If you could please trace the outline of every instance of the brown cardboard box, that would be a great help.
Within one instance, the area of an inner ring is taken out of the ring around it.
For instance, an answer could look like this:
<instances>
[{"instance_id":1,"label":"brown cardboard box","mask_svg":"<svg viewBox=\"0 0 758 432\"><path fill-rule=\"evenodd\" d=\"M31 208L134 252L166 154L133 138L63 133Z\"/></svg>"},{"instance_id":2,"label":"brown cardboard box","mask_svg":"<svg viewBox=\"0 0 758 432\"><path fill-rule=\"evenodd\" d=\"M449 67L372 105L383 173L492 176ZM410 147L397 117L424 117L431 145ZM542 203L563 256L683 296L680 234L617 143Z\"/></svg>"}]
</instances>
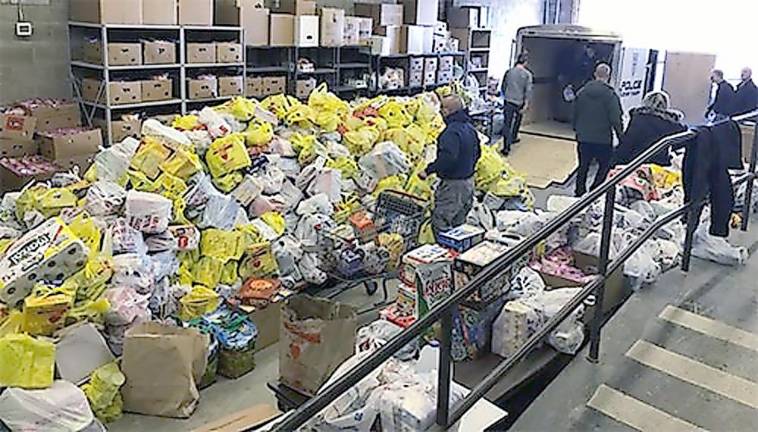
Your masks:
<instances>
[{"instance_id":1,"label":"brown cardboard box","mask_svg":"<svg viewBox=\"0 0 758 432\"><path fill-rule=\"evenodd\" d=\"M358 34L360 45L367 45L372 34L373 26L373 18L357 17L355 18L358 20L359 36Z\"/></svg>"},{"instance_id":2,"label":"brown cardboard box","mask_svg":"<svg viewBox=\"0 0 758 432\"><path fill-rule=\"evenodd\" d=\"M213 0L178 0L178 7L179 13L178 20L180 25L187 25L210 26L214 25L214 4Z\"/></svg>"},{"instance_id":3,"label":"brown cardboard box","mask_svg":"<svg viewBox=\"0 0 758 432\"><path fill-rule=\"evenodd\" d=\"M410 87L419 87L423 85L424 76L423 71L410 71L408 78L408 83L406 84Z\"/></svg>"},{"instance_id":4,"label":"brown cardboard box","mask_svg":"<svg viewBox=\"0 0 758 432\"><path fill-rule=\"evenodd\" d=\"M88 39L83 42L81 54L81 59L86 62L97 64L103 64L102 45L100 39Z\"/></svg>"},{"instance_id":5,"label":"brown cardboard box","mask_svg":"<svg viewBox=\"0 0 758 432\"><path fill-rule=\"evenodd\" d=\"M302 99L306 99L315 88L316 86L316 81L313 77L308 79L297 80L296 85L296 89L295 93L297 98Z\"/></svg>"},{"instance_id":6,"label":"brown cardboard box","mask_svg":"<svg viewBox=\"0 0 758 432\"><path fill-rule=\"evenodd\" d=\"M140 43L108 43L108 62L109 66L121 66L142 65L142 52Z\"/></svg>"},{"instance_id":7,"label":"brown cardboard box","mask_svg":"<svg viewBox=\"0 0 758 432\"><path fill-rule=\"evenodd\" d=\"M360 37L360 18L350 16L346 16L344 21L343 38L343 44L346 46L355 46L359 45Z\"/></svg>"},{"instance_id":8,"label":"brown cardboard box","mask_svg":"<svg viewBox=\"0 0 758 432\"><path fill-rule=\"evenodd\" d=\"M259 77L247 77L246 80L246 86L245 97L259 97L263 96L263 79Z\"/></svg>"},{"instance_id":9,"label":"brown cardboard box","mask_svg":"<svg viewBox=\"0 0 758 432\"><path fill-rule=\"evenodd\" d=\"M125 104L138 103L142 101L141 90L141 85L140 81L116 81L110 83L110 105L120 105ZM105 92L104 88L99 100L97 97L102 81L95 79L83 78L82 97L86 100L98 103L104 103L105 99Z\"/></svg>"},{"instance_id":10,"label":"brown cardboard box","mask_svg":"<svg viewBox=\"0 0 758 432\"><path fill-rule=\"evenodd\" d=\"M218 80L193 79L189 78L187 82L188 87L187 94L188 99L194 100L214 98L218 96Z\"/></svg>"},{"instance_id":11,"label":"brown cardboard box","mask_svg":"<svg viewBox=\"0 0 758 432\"><path fill-rule=\"evenodd\" d=\"M173 95L173 86L172 88L173 81L170 79L153 79L151 80L145 80L141 81L141 87L142 101L146 102L166 100L171 99Z\"/></svg>"},{"instance_id":12,"label":"brown cardboard box","mask_svg":"<svg viewBox=\"0 0 758 432\"><path fill-rule=\"evenodd\" d=\"M0 159L0 192L18 191L24 186L31 181L45 181L50 179L54 174L63 170L55 163L50 161L39 155L21 157Z\"/></svg>"},{"instance_id":13,"label":"brown cardboard box","mask_svg":"<svg viewBox=\"0 0 758 432\"><path fill-rule=\"evenodd\" d=\"M424 68L424 58L422 57L410 57L409 60L409 70L413 72L415 71L422 72L423 72Z\"/></svg>"},{"instance_id":14,"label":"brown cardboard box","mask_svg":"<svg viewBox=\"0 0 758 432\"><path fill-rule=\"evenodd\" d=\"M299 15L315 15L317 7L315 0L280 0L279 7L274 11L277 13L281 13Z\"/></svg>"},{"instance_id":15,"label":"brown cardboard box","mask_svg":"<svg viewBox=\"0 0 758 432\"><path fill-rule=\"evenodd\" d=\"M61 160L78 156L87 155L91 155L97 152L103 143L102 137L102 133L100 129L95 129L91 130L84 130L64 135L42 135L39 145L41 155L51 160Z\"/></svg>"},{"instance_id":16,"label":"brown cardboard box","mask_svg":"<svg viewBox=\"0 0 758 432\"><path fill-rule=\"evenodd\" d=\"M36 128L36 118L30 116L10 114L0 114L0 138L24 140L33 140Z\"/></svg>"},{"instance_id":17,"label":"brown cardboard box","mask_svg":"<svg viewBox=\"0 0 758 432\"><path fill-rule=\"evenodd\" d=\"M263 7L263 2L260 0L216 0L215 21L217 25L239 26L243 28L245 41L244 45L249 46L267 46L269 43L269 28L270 10Z\"/></svg>"},{"instance_id":18,"label":"brown cardboard box","mask_svg":"<svg viewBox=\"0 0 758 432\"><path fill-rule=\"evenodd\" d=\"M64 103L54 107L46 106L39 106L34 108L29 111L29 115L36 119L36 132L55 130L63 128L69 128L81 126L81 116L78 104L71 102L69 103Z\"/></svg>"},{"instance_id":19,"label":"brown cardboard box","mask_svg":"<svg viewBox=\"0 0 758 432\"><path fill-rule=\"evenodd\" d=\"M269 46L294 46L295 40L295 16L287 14L272 14L270 16L270 37Z\"/></svg>"},{"instance_id":20,"label":"brown cardboard box","mask_svg":"<svg viewBox=\"0 0 758 432\"><path fill-rule=\"evenodd\" d=\"M285 92L286 88L286 77L282 76L278 76L276 77L264 77L262 82L263 86L263 95L273 95Z\"/></svg>"},{"instance_id":21,"label":"brown cardboard box","mask_svg":"<svg viewBox=\"0 0 758 432\"><path fill-rule=\"evenodd\" d=\"M243 76L231 76L227 77L218 77L218 86L219 96L243 96L245 88Z\"/></svg>"},{"instance_id":22,"label":"brown cardboard box","mask_svg":"<svg viewBox=\"0 0 758 432\"><path fill-rule=\"evenodd\" d=\"M279 341L279 328L281 320L281 314L283 302L270 303L264 309L257 308L253 311L249 313L249 316L256 326L258 331L258 335L255 348L256 352L261 350Z\"/></svg>"},{"instance_id":23,"label":"brown cardboard box","mask_svg":"<svg viewBox=\"0 0 758 432\"><path fill-rule=\"evenodd\" d=\"M20 157L26 155L33 155L38 153L38 145L36 141L30 139L8 138L0 138L0 157Z\"/></svg>"},{"instance_id":24,"label":"brown cardboard box","mask_svg":"<svg viewBox=\"0 0 758 432\"><path fill-rule=\"evenodd\" d=\"M191 64L206 63L216 63L216 44L212 42L210 43L187 43L186 52L186 61Z\"/></svg>"},{"instance_id":25,"label":"brown cardboard box","mask_svg":"<svg viewBox=\"0 0 758 432\"><path fill-rule=\"evenodd\" d=\"M216 63L240 63L243 61L242 54L242 45L238 43L224 42L216 42Z\"/></svg>"},{"instance_id":26,"label":"brown cardboard box","mask_svg":"<svg viewBox=\"0 0 758 432\"><path fill-rule=\"evenodd\" d=\"M192 431L193 432L237 432L245 430L255 429L259 426L262 426L282 413L272 405L264 404L260 404L224 417L217 421L212 422ZM258 345L256 341L256 350Z\"/></svg>"},{"instance_id":27,"label":"brown cardboard box","mask_svg":"<svg viewBox=\"0 0 758 432\"><path fill-rule=\"evenodd\" d=\"M176 46L174 42L162 41L145 41L143 51L143 60L145 65L158 64L172 64L177 63Z\"/></svg>"},{"instance_id":28,"label":"brown cardboard box","mask_svg":"<svg viewBox=\"0 0 758 432\"><path fill-rule=\"evenodd\" d=\"M111 121L111 125L112 143L118 143L129 137L139 138L141 134L141 126L142 122L137 116L125 116L121 119ZM95 118L92 122L103 131L104 141L105 139L105 132L107 129L107 123L105 119Z\"/></svg>"},{"instance_id":29,"label":"brown cardboard box","mask_svg":"<svg viewBox=\"0 0 758 432\"><path fill-rule=\"evenodd\" d=\"M142 0L70 0L69 5L69 14L71 21L76 21L109 24L141 24L142 16Z\"/></svg>"},{"instance_id":30,"label":"brown cardboard box","mask_svg":"<svg viewBox=\"0 0 758 432\"><path fill-rule=\"evenodd\" d=\"M142 0L142 23L150 25L176 25L178 20L177 17L177 0Z\"/></svg>"},{"instance_id":31,"label":"brown cardboard box","mask_svg":"<svg viewBox=\"0 0 758 432\"><path fill-rule=\"evenodd\" d=\"M402 4L373 4L355 3L355 15L359 16L372 18L375 27L386 26L401 26L403 23L403 10L404 8Z\"/></svg>"},{"instance_id":32,"label":"brown cardboard box","mask_svg":"<svg viewBox=\"0 0 758 432\"><path fill-rule=\"evenodd\" d=\"M344 42L345 11L343 9L329 8L321 8L320 46L331 47L342 46Z\"/></svg>"},{"instance_id":33,"label":"brown cardboard box","mask_svg":"<svg viewBox=\"0 0 758 432\"><path fill-rule=\"evenodd\" d=\"M424 36L425 32L424 27L412 25L405 25L400 28L400 35L399 40L401 53L412 54L424 54Z\"/></svg>"},{"instance_id":34,"label":"brown cardboard box","mask_svg":"<svg viewBox=\"0 0 758 432\"><path fill-rule=\"evenodd\" d=\"M439 4L438 0L404 0L404 23L408 24L428 26L435 26L437 22Z\"/></svg>"},{"instance_id":35,"label":"brown cardboard box","mask_svg":"<svg viewBox=\"0 0 758 432\"><path fill-rule=\"evenodd\" d=\"M97 154L84 154L82 155L74 156L69 158L61 159L55 161L56 164L61 167L62 171L69 171L75 167L78 168L80 173L85 173L94 162L95 156Z\"/></svg>"},{"instance_id":36,"label":"brown cardboard box","mask_svg":"<svg viewBox=\"0 0 758 432\"><path fill-rule=\"evenodd\" d=\"M295 27L294 42L297 47L315 47L319 45L319 26L320 24L318 15L300 15L295 17Z\"/></svg>"}]
</instances>

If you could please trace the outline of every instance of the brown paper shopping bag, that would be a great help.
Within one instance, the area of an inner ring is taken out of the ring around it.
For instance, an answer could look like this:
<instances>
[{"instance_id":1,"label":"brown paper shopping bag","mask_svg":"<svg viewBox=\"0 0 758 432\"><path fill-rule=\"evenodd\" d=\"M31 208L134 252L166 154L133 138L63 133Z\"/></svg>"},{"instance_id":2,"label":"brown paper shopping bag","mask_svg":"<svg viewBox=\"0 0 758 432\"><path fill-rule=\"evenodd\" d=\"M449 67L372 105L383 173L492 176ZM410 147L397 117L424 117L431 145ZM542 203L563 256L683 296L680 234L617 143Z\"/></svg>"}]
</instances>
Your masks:
<instances>
[{"instance_id":1,"label":"brown paper shopping bag","mask_svg":"<svg viewBox=\"0 0 758 432\"><path fill-rule=\"evenodd\" d=\"M199 396L196 385L200 380L206 367L207 357L208 337L193 329L188 329L155 323L143 323L127 331L123 347L122 370L127 379L122 389L124 403L124 411L150 415L184 418L189 417L195 409Z\"/></svg>"},{"instance_id":2,"label":"brown paper shopping bag","mask_svg":"<svg viewBox=\"0 0 758 432\"><path fill-rule=\"evenodd\" d=\"M284 384L310 395L314 395L319 388L342 362L354 354L355 338L357 327L357 315L353 307L323 299L319 299L304 295L299 295L288 300L283 310L280 337L280 355L279 361L280 379Z\"/></svg>"}]
</instances>

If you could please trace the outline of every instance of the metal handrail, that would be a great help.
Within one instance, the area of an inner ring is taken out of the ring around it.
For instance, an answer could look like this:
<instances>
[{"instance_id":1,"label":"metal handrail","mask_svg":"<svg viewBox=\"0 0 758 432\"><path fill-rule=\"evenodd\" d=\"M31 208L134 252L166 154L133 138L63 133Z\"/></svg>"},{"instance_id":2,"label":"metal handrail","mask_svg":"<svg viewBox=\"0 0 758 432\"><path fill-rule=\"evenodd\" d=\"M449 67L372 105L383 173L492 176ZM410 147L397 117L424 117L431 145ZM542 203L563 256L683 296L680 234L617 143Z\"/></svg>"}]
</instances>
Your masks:
<instances>
[{"instance_id":1,"label":"metal handrail","mask_svg":"<svg viewBox=\"0 0 758 432\"><path fill-rule=\"evenodd\" d=\"M654 156L666 148L689 141L697 136L696 130L691 129L661 139L624 167L620 171L570 206L535 233L515 246L472 278L466 285L456 290L448 298L431 308L429 312L387 342L368 357L277 424L275 431L294 431L404 347L418 337L436 322L441 320L442 328L437 405L437 424L448 426L456 421L482 397L486 394L505 373L530 352L594 291L596 295L595 317L592 321L590 359L596 361L599 342L603 289L609 268L615 270L627 259L651 236L663 226L688 212L692 215L696 207L689 203L657 220L629 247L617 257L608 268L608 254L616 186ZM450 356L450 336L452 329L452 310L491 279L507 269L520 257L527 253L589 207L605 193L606 198L598 277L588 284L514 354L503 361L468 394L449 416ZM688 264L692 233L697 225L691 216L688 221L684 261ZM752 149L748 179L754 180L755 176L758 124ZM731 121L741 121L758 117L757 111L716 122L712 126ZM748 183L743 220L744 229L753 186L753 181Z\"/></svg>"}]
</instances>

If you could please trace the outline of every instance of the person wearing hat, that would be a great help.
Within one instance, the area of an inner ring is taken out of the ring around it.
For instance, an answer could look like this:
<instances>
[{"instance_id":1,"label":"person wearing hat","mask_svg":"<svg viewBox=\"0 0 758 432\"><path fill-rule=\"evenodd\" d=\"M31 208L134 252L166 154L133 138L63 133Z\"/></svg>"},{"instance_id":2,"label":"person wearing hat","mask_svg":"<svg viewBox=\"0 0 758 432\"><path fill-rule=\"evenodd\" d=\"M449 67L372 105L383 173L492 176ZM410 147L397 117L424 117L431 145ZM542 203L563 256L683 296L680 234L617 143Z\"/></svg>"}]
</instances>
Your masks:
<instances>
[{"instance_id":1,"label":"person wearing hat","mask_svg":"<svg viewBox=\"0 0 758 432\"><path fill-rule=\"evenodd\" d=\"M681 121L683 115L670 109L670 99L667 93L660 91L654 91L645 95L642 102L642 106L630 110L630 121L621 139L615 155L614 164L628 164L654 144L664 137L687 130L686 126ZM648 162L663 166L669 166L671 162L669 151L664 149L652 157Z\"/></svg>"}]
</instances>

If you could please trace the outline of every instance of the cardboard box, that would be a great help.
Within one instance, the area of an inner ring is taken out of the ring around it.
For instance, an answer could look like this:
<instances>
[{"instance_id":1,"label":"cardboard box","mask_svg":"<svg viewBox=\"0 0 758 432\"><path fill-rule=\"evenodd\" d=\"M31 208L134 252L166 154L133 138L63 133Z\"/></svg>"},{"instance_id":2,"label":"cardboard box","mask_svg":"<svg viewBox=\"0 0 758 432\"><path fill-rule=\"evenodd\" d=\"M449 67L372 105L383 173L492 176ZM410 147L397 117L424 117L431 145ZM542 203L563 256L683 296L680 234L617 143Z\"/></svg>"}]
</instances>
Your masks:
<instances>
[{"instance_id":1,"label":"cardboard box","mask_svg":"<svg viewBox=\"0 0 758 432\"><path fill-rule=\"evenodd\" d=\"M346 16L344 21L343 38L343 44L346 46L355 46L359 45L360 37L360 18L355 17L351 16Z\"/></svg>"},{"instance_id":2,"label":"cardboard box","mask_svg":"<svg viewBox=\"0 0 758 432\"><path fill-rule=\"evenodd\" d=\"M270 46L294 46L295 40L295 16L287 14L270 14Z\"/></svg>"},{"instance_id":3,"label":"cardboard box","mask_svg":"<svg viewBox=\"0 0 758 432\"><path fill-rule=\"evenodd\" d=\"M424 27L413 25L405 25L400 28L399 44L400 42L400 52L408 54L424 54L424 36L426 32Z\"/></svg>"},{"instance_id":4,"label":"cardboard box","mask_svg":"<svg viewBox=\"0 0 758 432\"><path fill-rule=\"evenodd\" d=\"M463 28L480 28L479 15L479 8L473 8L449 7L446 11L447 22L450 24L450 27Z\"/></svg>"},{"instance_id":5,"label":"cardboard box","mask_svg":"<svg viewBox=\"0 0 758 432\"><path fill-rule=\"evenodd\" d=\"M178 21L177 14L177 0L142 0L142 23L150 25L176 25Z\"/></svg>"},{"instance_id":6,"label":"cardboard box","mask_svg":"<svg viewBox=\"0 0 758 432\"><path fill-rule=\"evenodd\" d=\"M163 79L159 80L153 79L151 80L145 80L141 81L142 101L146 102L153 101L158 101L171 99L173 96L173 89L172 85L173 83L171 79Z\"/></svg>"},{"instance_id":7,"label":"cardboard box","mask_svg":"<svg viewBox=\"0 0 758 432\"><path fill-rule=\"evenodd\" d=\"M36 127L37 119L30 116L11 114L0 114L0 138L10 139L29 140L33 140Z\"/></svg>"},{"instance_id":8,"label":"cardboard box","mask_svg":"<svg viewBox=\"0 0 758 432\"><path fill-rule=\"evenodd\" d=\"M409 58L409 70L412 72L416 71L421 72L423 72L424 68L424 58L422 57L413 57Z\"/></svg>"},{"instance_id":9,"label":"cardboard box","mask_svg":"<svg viewBox=\"0 0 758 432\"><path fill-rule=\"evenodd\" d=\"M319 45L319 28L320 24L318 15L301 15L295 17L294 42L295 46L302 47L315 47Z\"/></svg>"},{"instance_id":10,"label":"cardboard box","mask_svg":"<svg viewBox=\"0 0 758 432\"><path fill-rule=\"evenodd\" d=\"M424 59L424 71L435 71L435 73L438 68L438 59L434 57L429 57Z\"/></svg>"},{"instance_id":11,"label":"cardboard box","mask_svg":"<svg viewBox=\"0 0 758 432\"><path fill-rule=\"evenodd\" d=\"M315 0L279 0L279 6L276 10L277 13L281 13L299 15L316 15L317 5Z\"/></svg>"},{"instance_id":12,"label":"cardboard box","mask_svg":"<svg viewBox=\"0 0 758 432\"><path fill-rule=\"evenodd\" d=\"M265 77L262 79L263 91L263 95L273 95L285 92L286 88L286 76L278 76L276 77Z\"/></svg>"},{"instance_id":13,"label":"cardboard box","mask_svg":"<svg viewBox=\"0 0 758 432\"><path fill-rule=\"evenodd\" d=\"M164 41L145 41L143 44L143 61L145 65L160 64L173 64L177 63L176 49L176 45L174 42Z\"/></svg>"},{"instance_id":14,"label":"cardboard box","mask_svg":"<svg viewBox=\"0 0 758 432\"><path fill-rule=\"evenodd\" d=\"M98 39L86 39L83 43L80 57L83 61L96 64L103 64L102 42Z\"/></svg>"},{"instance_id":15,"label":"cardboard box","mask_svg":"<svg viewBox=\"0 0 758 432\"><path fill-rule=\"evenodd\" d=\"M141 129L142 121L136 116L126 116L121 119L111 121L110 126L111 127L112 143L119 143L128 137L139 138L141 135ZM105 119L95 118L92 122L103 131L104 141L107 128L107 123Z\"/></svg>"},{"instance_id":16,"label":"cardboard box","mask_svg":"<svg viewBox=\"0 0 758 432\"><path fill-rule=\"evenodd\" d=\"M0 159L0 191L5 192L18 191L29 182L34 181L44 181L49 180L55 173L63 171L57 164L38 155L28 156L10 158L4 158Z\"/></svg>"},{"instance_id":17,"label":"cardboard box","mask_svg":"<svg viewBox=\"0 0 758 432\"><path fill-rule=\"evenodd\" d=\"M95 154L103 143L101 129L94 129L92 130L84 130L64 135L52 134L46 135L42 135L39 145L41 155L51 160L61 160L78 156Z\"/></svg>"},{"instance_id":18,"label":"cardboard box","mask_svg":"<svg viewBox=\"0 0 758 432\"><path fill-rule=\"evenodd\" d=\"M90 154L88 155L81 155L63 159L56 160L55 163L60 166L62 171L71 171L74 167L78 168L79 172L86 172L94 162L95 154Z\"/></svg>"},{"instance_id":19,"label":"cardboard box","mask_svg":"<svg viewBox=\"0 0 758 432\"><path fill-rule=\"evenodd\" d=\"M439 59L439 64L438 71L445 71L452 70L454 66L454 60L453 56L441 56Z\"/></svg>"},{"instance_id":20,"label":"cardboard box","mask_svg":"<svg viewBox=\"0 0 758 432\"><path fill-rule=\"evenodd\" d=\"M448 46L449 38L442 36L434 35L433 40L432 52L437 53L443 53L448 51Z\"/></svg>"},{"instance_id":21,"label":"cardboard box","mask_svg":"<svg viewBox=\"0 0 758 432\"><path fill-rule=\"evenodd\" d=\"M435 70L425 71L423 75L423 85L425 86L429 86L437 84L436 83L436 79L437 75L436 68Z\"/></svg>"},{"instance_id":22,"label":"cardboard box","mask_svg":"<svg viewBox=\"0 0 758 432\"><path fill-rule=\"evenodd\" d=\"M212 42L210 43L187 43L186 52L186 62L191 64L206 63L216 63L216 44Z\"/></svg>"},{"instance_id":23,"label":"cardboard box","mask_svg":"<svg viewBox=\"0 0 758 432\"><path fill-rule=\"evenodd\" d=\"M364 17L354 17L358 22L359 36L359 43L364 46L370 38L372 34L373 28L373 19Z\"/></svg>"},{"instance_id":24,"label":"cardboard box","mask_svg":"<svg viewBox=\"0 0 758 432\"><path fill-rule=\"evenodd\" d=\"M36 141L30 139L10 138L0 138L0 158L5 157L12 157L10 158L20 157L26 155L33 155L38 153L38 145Z\"/></svg>"},{"instance_id":25,"label":"cardboard box","mask_svg":"<svg viewBox=\"0 0 758 432\"><path fill-rule=\"evenodd\" d=\"M119 66L142 65L142 48L140 43L108 43L108 62L109 66Z\"/></svg>"},{"instance_id":26,"label":"cardboard box","mask_svg":"<svg viewBox=\"0 0 758 432\"><path fill-rule=\"evenodd\" d=\"M437 75L437 84L448 84L452 82L453 76L453 71L451 70L438 70Z\"/></svg>"},{"instance_id":27,"label":"cardboard box","mask_svg":"<svg viewBox=\"0 0 758 432\"><path fill-rule=\"evenodd\" d=\"M438 0L404 0L404 23L408 24L428 26L436 26L438 18L438 10L439 4Z\"/></svg>"},{"instance_id":28,"label":"cardboard box","mask_svg":"<svg viewBox=\"0 0 758 432\"><path fill-rule=\"evenodd\" d=\"M387 56L393 54L391 51L390 38L384 36L372 35L369 40L369 45L372 55Z\"/></svg>"},{"instance_id":29,"label":"cardboard box","mask_svg":"<svg viewBox=\"0 0 758 432\"><path fill-rule=\"evenodd\" d=\"M141 81L116 81L110 83L109 90L110 94L109 105L117 105L137 103L142 102L141 89ZM86 78L83 79L82 96L85 100L98 103L104 103L105 99L105 88L99 98L97 96L103 81Z\"/></svg>"},{"instance_id":30,"label":"cardboard box","mask_svg":"<svg viewBox=\"0 0 758 432\"><path fill-rule=\"evenodd\" d=\"M263 96L263 79L259 77L247 77L246 80L246 86L245 97L259 97Z\"/></svg>"},{"instance_id":31,"label":"cardboard box","mask_svg":"<svg viewBox=\"0 0 758 432\"><path fill-rule=\"evenodd\" d=\"M238 26L243 28L244 32L244 46L267 46L269 43L269 28L270 10L263 7L263 2L260 0L216 0L215 21L218 25Z\"/></svg>"},{"instance_id":32,"label":"cardboard box","mask_svg":"<svg viewBox=\"0 0 758 432\"><path fill-rule=\"evenodd\" d=\"M449 250L436 244L429 244L420 246L406 253L402 258L398 273L398 279L403 283L412 287L416 286L416 273L418 269L436 262L452 262L453 256Z\"/></svg>"},{"instance_id":33,"label":"cardboard box","mask_svg":"<svg viewBox=\"0 0 758 432\"><path fill-rule=\"evenodd\" d=\"M460 289L487 266L505 254L509 249L517 244L517 240L510 244L488 241L484 241L457 257L453 265L455 284L456 289ZM525 256L523 260L515 263L508 269L490 280L473 295L471 300L478 303L488 303L498 299L509 290L510 282L515 274L525 265L529 258Z\"/></svg>"},{"instance_id":34,"label":"cardboard box","mask_svg":"<svg viewBox=\"0 0 758 432\"><path fill-rule=\"evenodd\" d=\"M244 80L244 76L230 76L226 77L218 77L218 88L219 96L243 96L245 88Z\"/></svg>"},{"instance_id":35,"label":"cardboard box","mask_svg":"<svg viewBox=\"0 0 758 432\"><path fill-rule=\"evenodd\" d=\"M310 78L308 79L302 79L296 81L296 89L295 94L297 98L302 99L306 99L315 88L316 86L316 78Z\"/></svg>"},{"instance_id":36,"label":"cardboard box","mask_svg":"<svg viewBox=\"0 0 758 432\"><path fill-rule=\"evenodd\" d=\"M402 4L374 4L356 3L354 8L356 17L357 16L372 18L375 27L384 26L401 26L403 23L403 10L404 8Z\"/></svg>"},{"instance_id":37,"label":"cardboard box","mask_svg":"<svg viewBox=\"0 0 758 432\"><path fill-rule=\"evenodd\" d=\"M331 47L342 46L344 42L345 11L343 9L327 8L321 8L320 46Z\"/></svg>"},{"instance_id":38,"label":"cardboard box","mask_svg":"<svg viewBox=\"0 0 758 432\"><path fill-rule=\"evenodd\" d=\"M465 224L439 234L438 243L442 246L455 250L462 253L484 240L485 230L476 226ZM436 74L436 66L430 73ZM425 67L425 79L429 72ZM426 61L431 60L426 58Z\"/></svg>"},{"instance_id":39,"label":"cardboard box","mask_svg":"<svg viewBox=\"0 0 758 432\"><path fill-rule=\"evenodd\" d=\"M214 14L214 0L178 0L178 10L179 14L178 19L180 25L212 26L214 22L213 18Z\"/></svg>"},{"instance_id":40,"label":"cardboard box","mask_svg":"<svg viewBox=\"0 0 758 432\"><path fill-rule=\"evenodd\" d=\"M401 26L390 26L388 27L375 28L375 32L380 35L386 37L386 42L381 42L387 44L387 49L389 50L389 54L401 54L401 45L400 41L401 35ZM372 44L375 44L374 40L372 38Z\"/></svg>"},{"instance_id":41,"label":"cardboard box","mask_svg":"<svg viewBox=\"0 0 758 432\"><path fill-rule=\"evenodd\" d=\"M411 87L421 87L423 84L424 74L423 76L423 71L410 71L409 75L408 76L408 81L407 85Z\"/></svg>"},{"instance_id":42,"label":"cardboard box","mask_svg":"<svg viewBox=\"0 0 758 432\"><path fill-rule=\"evenodd\" d=\"M282 413L272 405L264 404L260 404L225 417L217 421L212 422L193 430L192 432L237 432L261 426L278 416ZM258 343L256 341L256 349Z\"/></svg>"},{"instance_id":43,"label":"cardboard box","mask_svg":"<svg viewBox=\"0 0 758 432\"><path fill-rule=\"evenodd\" d=\"M196 79L191 78L187 80L187 95L188 99L194 100L214 98L218 96L218 80Z\"/></svg>"},{"instance_id":44,"label":"cardboard box","mask_svg":"<svg viewBox=\"0 0 758 432\"><path fill-rule=\"evenodd\" d=\"M422 48L424 53L433 53L434 30L432 27L428 27L424 26L426 27L422 27Z\"/></svg>"},{"instance_id":45,"label":"cardboard box","mask_svg":"<svg viewBox=\"0 0 758 432\"><path fill-rule=\"evenodd\" d=\"M279 339L279 329L281 318L281 313L283 302L270 303L264 308L255 308L255 310L249 313L249 316L256 326L258 330L258 335L255 348L256 352L276 343Z\"/></svg>"},{"instance_id":46,"label":"cardboard box","mask_svg":"<svg viewBox=\"0 0 758 432\"><path fill-rule=\"evenodd\" d=\"M81 116L78 104L73 102L61 101L56 106L42 105L38 105L32 108L28 109L28 115L36 119L36 132L54 130L64 128L69 128L81 126Z\"/></svg>"},{"instance_id":47,"label":"cardboard box","mask_svg":"<svg viewBox=\"0 0 758 432\"><path fill-rule=\"evenodd\" d=\"M243 63L243 49L241 44L228 42L216 42L216 63Z\"/></svg>"},{"instance_id":48,"label":"cardboard box","mask_svg":"<svg viewBox=\"0 0 758 432\"><path fill-rule=\"evenodd\" d=\"M69 5L69 15L71 21L75 21L108 24L141 24L142 18L142 0L70 0Z\"/></svg>"},{"instance_id":49,"label":"cardboard box","mask_svg":"<svg viewBox=\"0 0 758 432\"><path fill-rule=\"evenodd\" d=\"M447 22L441 21L437 21L434 27L434 34L437 35L442 35L449 36L448 26Z\"/></svg>"}]
</instances>

